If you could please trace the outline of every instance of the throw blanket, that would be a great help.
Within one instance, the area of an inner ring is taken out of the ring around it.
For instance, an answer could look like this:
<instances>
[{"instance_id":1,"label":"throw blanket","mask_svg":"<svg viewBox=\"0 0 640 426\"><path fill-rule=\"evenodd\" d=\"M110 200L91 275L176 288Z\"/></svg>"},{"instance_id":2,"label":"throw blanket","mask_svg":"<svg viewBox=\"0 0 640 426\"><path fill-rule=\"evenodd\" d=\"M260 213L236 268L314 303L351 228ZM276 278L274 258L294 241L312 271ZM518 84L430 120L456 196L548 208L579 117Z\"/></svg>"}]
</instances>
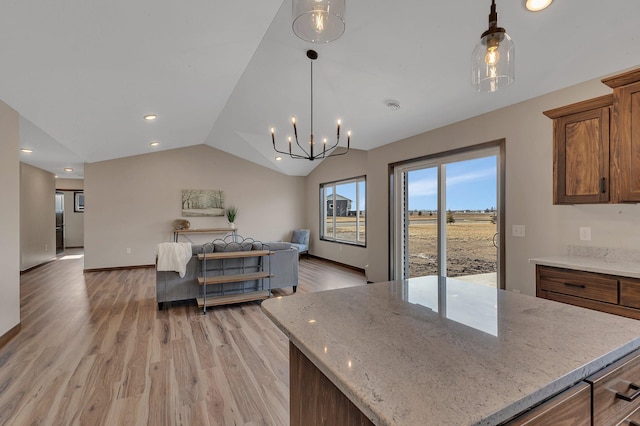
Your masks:
<instances>
[{"instance_id":1,"label":"throw blanket","mask_svg":"<svg viewBox=\"0 0 640 426\"><path fill-rule=\"evenodd\" d=\"M185 276L187 263L188 263L192 256L192 252L191 243L160 243L157 247L158 258L156 267L158 271L176 271L182 279Z\"/></svg>"}]
</instances>

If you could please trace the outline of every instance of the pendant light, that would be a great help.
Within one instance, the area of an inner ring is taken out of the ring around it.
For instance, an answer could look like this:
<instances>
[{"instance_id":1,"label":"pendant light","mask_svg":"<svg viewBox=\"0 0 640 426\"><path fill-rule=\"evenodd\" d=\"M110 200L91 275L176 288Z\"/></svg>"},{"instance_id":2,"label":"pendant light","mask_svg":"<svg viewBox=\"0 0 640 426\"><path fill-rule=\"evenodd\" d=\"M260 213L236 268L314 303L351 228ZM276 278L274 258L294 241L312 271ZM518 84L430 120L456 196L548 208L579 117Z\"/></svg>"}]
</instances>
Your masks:
<instances>
[{"instance_id":1,"label":"pendant light","mask_svg":"<svg viewBox=\"0 0 640 426\"><path fill-rule=\"evenodd\" d=\"M345 0L292 0L292 24L293 32L300 38L306 41L314 43L325 43L333 41L337 39L344 33L345 27L344 17L345 13Z\"/></svg>"},{"instance_id":2,"label":"pendant light","mask_svg":"<svg viewBox=\"0 0 640 426\"><path fill-rule=\"evenodd\" d=\"M489 28L481 36L480 41L474 50L472 56L472 85L476 91L489 92L494 92L513 83L515 67L515 47L511 38L506 32L505 29L497 26L497 16L495 0L492 0L491 10L489 16Z\"/></svg>"}]
</instances>

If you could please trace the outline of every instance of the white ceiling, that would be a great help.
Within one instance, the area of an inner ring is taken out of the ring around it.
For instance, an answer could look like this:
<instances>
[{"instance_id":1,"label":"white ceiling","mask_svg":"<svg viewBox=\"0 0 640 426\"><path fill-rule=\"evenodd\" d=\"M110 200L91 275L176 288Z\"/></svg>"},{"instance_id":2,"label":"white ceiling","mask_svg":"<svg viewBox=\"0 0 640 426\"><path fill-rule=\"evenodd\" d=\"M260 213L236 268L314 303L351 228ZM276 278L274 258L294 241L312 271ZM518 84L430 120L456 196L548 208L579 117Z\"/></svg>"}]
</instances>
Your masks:
<instances>
[{"instance_id":1,"label":"white ceiling","mask_svg":"<svg viewBox=\"0 0 640 426\"><path fill-rule=\"evenodd\" d=\"M335 118L342 117L344 130L353 129L352 148L367 150L568 86L640 65L637 23L640 12L639 0L555 0L549 8L539 13L527 12L523 0L497 0L498 22L513 38L516 48L516 81L510 88L491 94L473 92L470 82L470 54L488 24L490 0L427 1L347 0L345 35L331 43L316 46L298 39L290 29L291 0L222 1L218 0L151 1L9 0L0 2L0 98L22 114L21 146L35 148L34 154L20 154L20 160L65 177L82 177L83 164L203 143L289 175L307 175L320 162L286 159L276 162L269 129L275 126L281 149L285 149L286 136L291 133L290 116L296 114L301 140L309 139L309 61L304 53L311 47L320 54L314 65L314 133L317 140L335 135ZM393 112L384 103L390 98L399 101L401 109ZM150 112L159 115L155 122L146 122L142 117ZM74 173L64 174L62 167L74 166ZM148 146L153 139L161 142L158 148Z\"/></svg>"}]
</instances>

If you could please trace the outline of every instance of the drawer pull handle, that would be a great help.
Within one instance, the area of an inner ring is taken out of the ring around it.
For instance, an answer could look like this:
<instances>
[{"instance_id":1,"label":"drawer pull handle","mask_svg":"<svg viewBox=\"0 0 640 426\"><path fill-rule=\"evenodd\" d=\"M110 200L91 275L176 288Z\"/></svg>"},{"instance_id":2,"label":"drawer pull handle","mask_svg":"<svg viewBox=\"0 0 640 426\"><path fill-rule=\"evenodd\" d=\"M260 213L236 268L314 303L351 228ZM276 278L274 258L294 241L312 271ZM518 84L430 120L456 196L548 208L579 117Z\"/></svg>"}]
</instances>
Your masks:
<instances>
[{"instance_id":1,"label":"drawer pull handle","mask_svg":"<svg viewBox=\"0 0 640 426\"><path fill-rule=\"evenodd\" d=\"M630 402L636 399L636 398L640 397L640 386L637 385L633 383L629 383L629 388L635 391L634 393L629 396L616 392L616 397L625 401Z\"/></svg>"},{"instance_id":2,"label":"drawer pull handle","mask_svg":"<svg viewBox=\"0 0 640 426\"><path fill-rule=\"evenodd\" d=\"M565 286L578 288L582 288L582 289L586 288L586 286L582 284L576 284L568 283L564 283Z\"/></svg>"}]
</instances>

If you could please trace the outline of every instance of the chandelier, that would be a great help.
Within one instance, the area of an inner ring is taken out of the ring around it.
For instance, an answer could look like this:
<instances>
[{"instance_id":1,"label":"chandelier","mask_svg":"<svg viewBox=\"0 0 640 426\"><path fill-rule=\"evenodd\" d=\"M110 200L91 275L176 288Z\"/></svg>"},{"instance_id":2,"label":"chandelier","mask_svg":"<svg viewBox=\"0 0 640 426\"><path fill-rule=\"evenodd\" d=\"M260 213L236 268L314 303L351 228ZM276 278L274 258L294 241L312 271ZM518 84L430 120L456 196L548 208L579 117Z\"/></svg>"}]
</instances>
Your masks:
<instances>
[{"instance_id":1,"label":"chandelier","mask_svg":"<svg viewBox=\"0 0 640 426\"><path fill-rule=\"evenodd\" d=\"M305 53L311 61L311 112L309 150L306 149L299 143L298 138L295 115L291 119L296 144L302 153L293 152L292 147L292 138L288 136L288 152L284 151L278 150L276 146L275 135L275 129L271 127L271 134L273 149L278 153L288 155L294 159L306 159L312 161L316 159L322 159L346 154L350 148L350 141L351 131L347 131L347 142L346 151L337 153L333 150L339 145L340 135L341 120L337 119L337 127L336 140L335 144L327 147L327 138L323 138L322 152L314 155L314 144L315 146L313 131L313 61L318 58L318 54L313 50L309 50Z\"/></svg>"},{"instance_id":2,"label":"chandelier","mask_svg":"<svg viewBox=\"0 0 640 426\"><path fill-rule=\"evenodd\" d=\"M306 41L314 43L325 43L333 41L340 37L344 33L345 27L344 17L345 13L345 0L293 0L292 5L292 28L294 33L300 38Z\"/></svg>"},{"instance_id":3,"label":"chandelier","mask_svg":"<svg viewBox=\"0 0 640 426\"><path fill-rule=\"evenodd\" d=\"M514 65L515 55L515 48L510 36L506 33L505 29L497 26L497 16L495 0L492 0L489 18L489 29L483 33L480 41L474 50L472 57L472 85L476 91L494 92L513 83L515 67Z\"/></svg>"}]
</instances>

